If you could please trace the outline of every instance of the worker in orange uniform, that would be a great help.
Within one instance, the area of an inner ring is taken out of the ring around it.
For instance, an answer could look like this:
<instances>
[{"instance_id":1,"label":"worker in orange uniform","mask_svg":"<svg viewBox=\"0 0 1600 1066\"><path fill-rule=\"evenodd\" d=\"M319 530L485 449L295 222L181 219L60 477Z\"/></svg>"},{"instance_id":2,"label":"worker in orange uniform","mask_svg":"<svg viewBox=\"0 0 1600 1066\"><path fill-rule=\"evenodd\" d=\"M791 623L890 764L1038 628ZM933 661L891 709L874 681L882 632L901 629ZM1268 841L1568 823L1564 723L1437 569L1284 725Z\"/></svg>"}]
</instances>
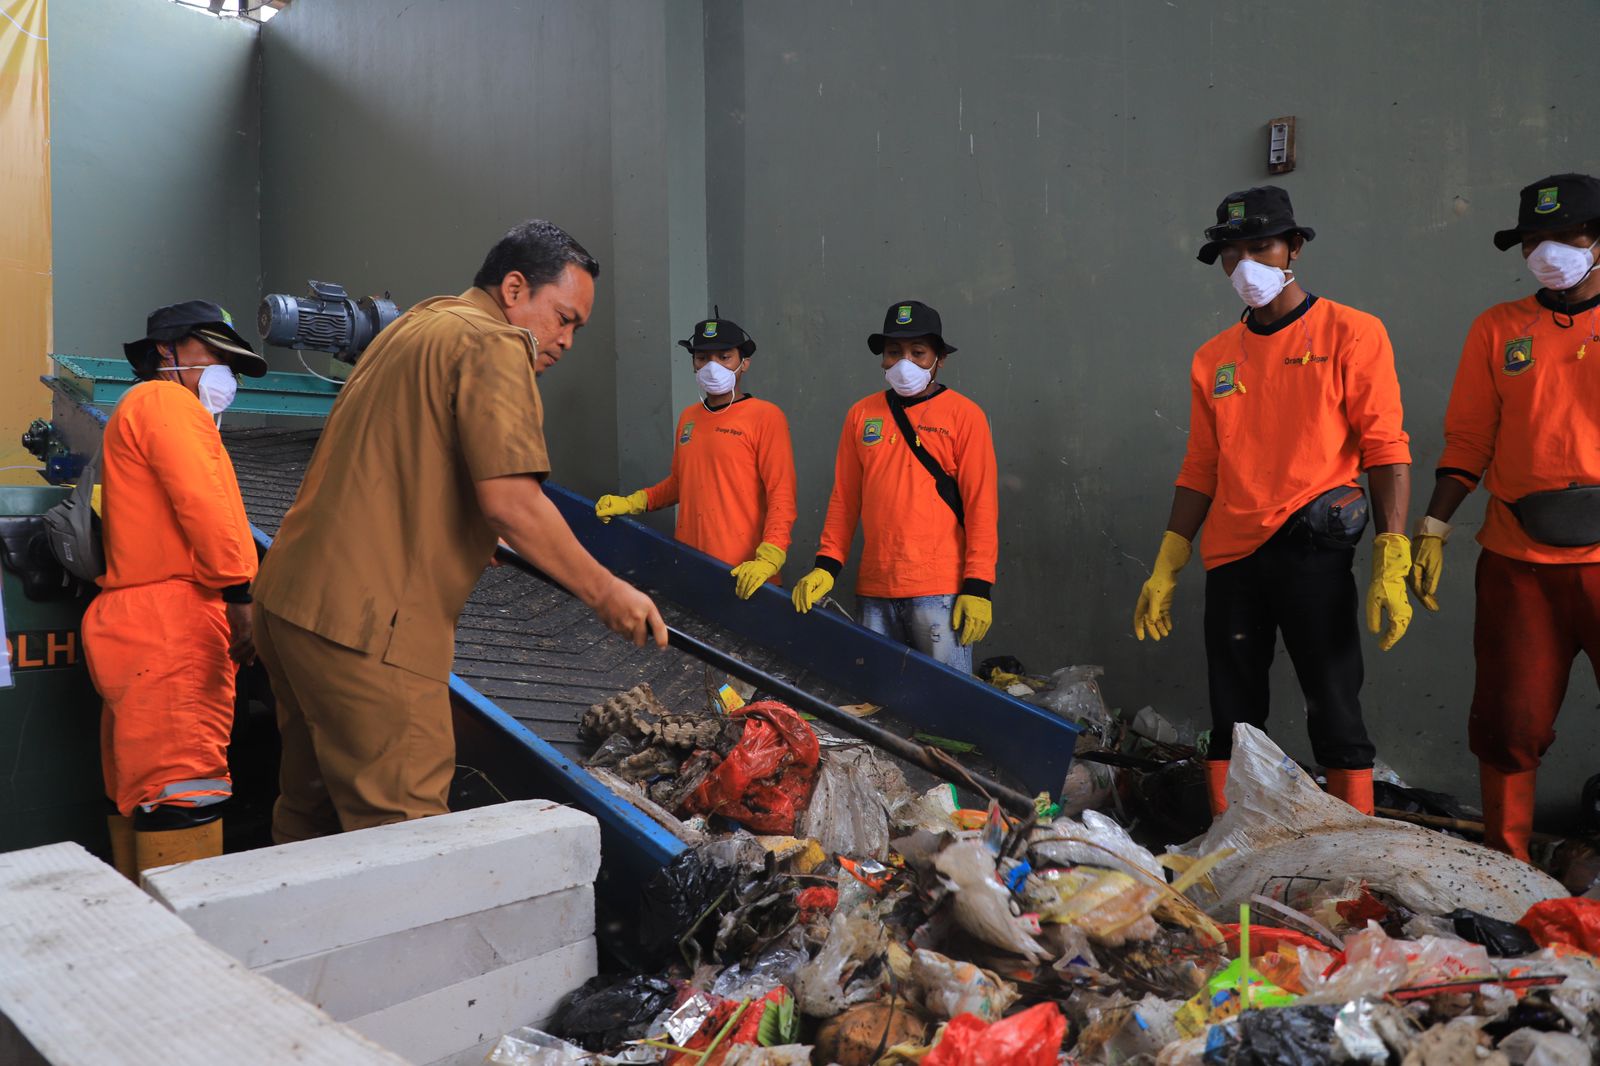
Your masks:
<instances>
[{"instance_id":1,"label":"worker in orange uniform","mask_svg":"<svg viewBox=\"0 0 1600 1066\"><path fill-rule=\"evenodd\" d=\"M596 502L596 513L603 521L677 505L676 539L732 566L736 595L746 600L765 583L779 584L796 514L794 461L788 423L779 406L741 391L757 345L741 327L727 319L715 318L698 323L689 339L677 343L689 351L703 399L683 410L678 421L669 477L654 485L625 496L604 495Z\"/></svg>"},{"instance_id":2,"label":"worker in orange uniform","mask_svg":"<svg viewBox=\"0 0 1600 1066\"><path fill-rule=\"evenodd\" d=\"M1192 541L1205 522L1205 639L1213 729L1206 767L1213 816L1227 807L1224 788L1236 722L1264 728L1269 710L1269 669L1280 632L1304 694L1313 755L1326 771L1330 792L1366 814L1373 811L1372 772L1375 750L1364 725L1359 696L1364 675L1351 564L1370 512L1358 478L1366 472L1376 528L1371 579L1365 599L1366 622L1386 652L1404 635L1412 614L1404 583L1412 564L1406 529L1410 456L1391 344L1382 323L1374 316L1306 293L1293 268L1315 231L1297 224L1289 197L1280 187L1264 186L1230 194L1221 203L1197 258L1208 265L1219 262L1246 309L1239 322L1202 345L1192 361L1190 430L1168 523L1151 577L1141 589L1133 622L1138 639L1167 637L1177 574L1190 558Z\"/></svg>"},{"instance_id":3,"label":"worker in orange uniform","mask_svg":"<svg viewBox=\"0 0 1600 1066\"><path fill-rule=\"evenodd\" d=\"M233 790L226 755L233 721L236 667L254 660L250 587L258 559L237 481L215 422L234 399L238 374L261 377L268 365L234 329L227 311L209 302L191 301L157 309L149 316L145 337L124 346L138 381L117 404L104 430L101 464L105 573L81 626L89 674L103 699L102 758L107 794L117 811L108 818L115 865L130 878L151 867L222 854L221 807Z\"/></svg>"},{"instance_id":4,"label":"worker in orange uniform","mask_svg":"<svg viewBox=\"0 0 1600 1066\"><path fill-rule=\"evenodd\" d=\"M1474 320L1467 337L1445 417L1445 443L1427 512L1418 525L1413 587L1424 606L1434 611L1450 518L1480 481L1490 495L1478 538L1474 645L1477 673L1468 726L1470 748L1478 759L1487 844L1527 861L1538 765L1555 738L1554 727L1579 650L1600 665L1600 401L1600 272L1595 269L1600 240L1600 179L1570 172L1546 177L1521 190L1517 225L1493 235L1500 251L1519 246L1539 289L1528 296L1491 307Z\"/></svg>"},{"instance_id":5,"label":"worker in orange uniform","mask_svg":"<svg viewBox=\"0 0 1600 1066\"><path fill-rule=\"evenodd\" d=\"M919 301L903 301L888 308L882 332L869 335L868 350L880 357L889 389L857 401L846 414L836 455L835 478L815 567L796 584L791 601L804 614L830 592L850 552L859 518L864 539L856 590L863 624L963 672L971 672L972 645L983 639L992 621L991 591L998 558L997 466L989 422L975 402L936 381L946 358L957 349L945 342L939 312Z\"/></svg>"}]
</instances>

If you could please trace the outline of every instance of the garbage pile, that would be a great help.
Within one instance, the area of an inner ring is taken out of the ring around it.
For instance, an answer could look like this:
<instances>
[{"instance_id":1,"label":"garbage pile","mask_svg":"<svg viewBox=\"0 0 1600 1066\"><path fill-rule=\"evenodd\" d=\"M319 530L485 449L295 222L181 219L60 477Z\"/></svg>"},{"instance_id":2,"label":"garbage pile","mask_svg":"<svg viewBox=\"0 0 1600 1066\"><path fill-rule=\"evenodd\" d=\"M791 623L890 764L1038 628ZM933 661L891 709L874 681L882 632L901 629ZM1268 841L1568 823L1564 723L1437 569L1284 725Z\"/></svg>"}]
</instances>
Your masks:
<instances>
[{"instance_id":1,"label":"garbage pile","mask_svg":"<svg viewBox=\"0 0 1600 1066\"><path fill-rule=\"evenodd\" d=\"M566 1000L546 1031L523 1029L503 1037L488 1061L506 1066L620 1063L770 1066L811 1063L959 1066L1143 1063L1165 1066L1271 1066L1323 1062L1574 1066L1600 1059L1600 901L1570 897L1559 882L1491 850L1413 826L1363 816L1326 795L1259 730L1238 726L1228 786L1230 810L1201 836L1158 856L1108 813L1071 802L1024 819L947 784L916 792L896 766L863 746L820 735L784 704L764 700L700 722L680 720L637 692L584 724L602 754L666 808L734 827L683 853L643 888L638 926L641 972L597 976ZM1095 738L1108 752L1127 753L1108 725ZM1158 735L1142 741L1181 748L1197 738ZM1115 787L1097 801L1115 808Z\"/></svg>"}]
</instances>

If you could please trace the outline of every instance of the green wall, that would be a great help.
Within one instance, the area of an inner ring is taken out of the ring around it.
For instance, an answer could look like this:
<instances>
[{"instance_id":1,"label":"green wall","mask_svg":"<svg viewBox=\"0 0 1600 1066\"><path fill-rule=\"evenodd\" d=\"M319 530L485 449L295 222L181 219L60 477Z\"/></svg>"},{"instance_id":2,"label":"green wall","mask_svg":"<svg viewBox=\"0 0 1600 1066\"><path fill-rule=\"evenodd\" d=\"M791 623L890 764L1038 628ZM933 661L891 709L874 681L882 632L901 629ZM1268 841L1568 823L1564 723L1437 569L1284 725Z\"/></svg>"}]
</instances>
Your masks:
<instances>
[{"instance_id":1,"label":"green wall","mask_svg":"<svg viewBox=\"0 0 1600 1066\"><path fill-rule=\"evenodd\" d=\"M1424 507L1441 443L1441 418L1464 333L1477 310L1533 288L1516 254L1495 252L1489 235L1514 220L1517 188L1551 171L1600 171L1600 115L1588 103L1595 6L1574 0L1538 6L1430 0L1402 4L1235 0L1207 3L912 2L760 4L707 0L707 154L711 292L763 345L752 386L785 407L795 432L802 498L794 560L813 552L826 503L838 424L848 403L884 384L864 341L892 300L921 297L941 310L954 345L944 380L981 402L993 422L1001 469L1002 552L993 630L978 656L1011 652L1038 670L1070 663L1103 663L1112 704L1207 720L1199 565L1182 575L1173 638L1156 646L1133 639L1130 614L1160 539L1188 425L1187 370L1194 349L1242 309L1220 272L1193 259L1216 204L1227 191L1267 181L1265 123L1284 113L1298 116L1299 169L1283 178L1302 221L1318 229L1299 274L1310 291L1380 314L1394 339L1418 478L1414 508ZM1476 798L1475 765L1464 740L1471 685L1472 570L1482 497L1466 504L1448 553L1439 616L1418 615L1406 640L1385 655L1368 639L1366 707L1382 756L1412 782ZM1575 802L1596 733L1594 676L1580 665L1540 793L1547 803ZM1306 757L1303 704L1283 655L1275 672L1273 733ZM1363 547L1357 569L1364 588L1370 565Z\"/></svg>"},{"instance_id":2,"label":"green wall","mask_svg":"<svg viewBox=\"0 0 1600 1066\"><path fill-rule=\"evenodd\" d=\"M223 20L161 0L70 0L50 6L50 79L55 351L119 358L122 342L141 336L149 310L185 299L206 298L223 304L249 339L259 295L260 103L256 29L235 20Z\"/></svg>"},{"instance_id":3,"label":"green wall","mask_svg":"<svg viewBox=\"0 0 1600 1066\"><path fill-rule=\"evenodd\" d=\"M791 581L815 549L842 411L883 381L863 342L890 301L917 296L942 309L955 345L945 378L990 412L1002 468L1002 551L994 630L979 655L1014 653L1034 668L1100 662L1112 704L1206 719L1199 565L1182 575L1174 638L1155 647L1132 639L1130 612L1160 537L1187 425L1186 369L1193 350L1240 310L1221 273L1192 259L1216 202L1229 190L1265 181L1265 122L1284 113L1299 118L1299 169L1281 180L1318 236L1301 263L1308 289L1381 315L1395 341L1418 474L1414 511L1426 501L1460 341L1477 310L1532 288L1516 255L1495 253L1488 236L1513 218L1517 187L1553 170L1600 170L1600 117L1588 104L1595 8L1585 0L1519 5L1467 0L1010 2L611 0L298 0L260 32L259 73L251 30L153 1L77 0L52 12L58 348L103 352L135 333L145 311L177 292L214 291L239 312L265 291L300 292L310 276L411 301L465 288L489 244L513 221L539 215L564 225L603 261L596 315L571 356L543 380L557 478L589 493L639 487L666 473L675 413L696 394L674 340L715 301L761 343L750 387L784 406L794 429L802 492ZM1386 655L1368 641L1367 707L1382 756L1414 783L1472 796L1477 786L1464 728L1471 687L1471 573L1482 498L1463 507L1436 617L1420 611L1408 638ZM1572 802L1586 774L1600 692L1580 666L1540 791L1547 806ZM1302 702L1280 661L1273 729L1295 754L1306 755Z\"/></svg>"}]
</instances>

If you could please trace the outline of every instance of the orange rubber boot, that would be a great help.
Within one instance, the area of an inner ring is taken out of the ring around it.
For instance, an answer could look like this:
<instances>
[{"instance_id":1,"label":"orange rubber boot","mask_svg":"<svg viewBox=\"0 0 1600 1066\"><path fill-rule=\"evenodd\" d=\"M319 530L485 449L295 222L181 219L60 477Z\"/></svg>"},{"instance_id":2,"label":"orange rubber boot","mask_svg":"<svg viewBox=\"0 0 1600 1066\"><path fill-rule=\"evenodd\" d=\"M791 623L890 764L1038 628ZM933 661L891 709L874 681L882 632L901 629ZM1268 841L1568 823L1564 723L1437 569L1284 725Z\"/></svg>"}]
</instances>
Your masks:
<instances>
[{"instance_id":1,"label":"orange rubber boot","mask_svg":"<svg viewBox=\"0 0 1600 1066\"><path fill-rule=\"evenodd\" d=\"M1225 784L1230 763L1228 760L1206 760L1204 764L1210 808L1213 819L1218 817L1229 808L1225 792Z\"/></svg>"},{"instance_id":2,"label":"orange rubber boot","mask_svg":"<svg viewBox=\"0 0 1600 1066\"><path fill-rule=\"evenodd\" d=\"M1374 814L1374 801L1372 768L1355 770L1345 769L1326 769L1328 793L1347 803L1360 813L1370 816Z\"/></svg>"},{"instance_id":3,"label":"orange rubber boot","mask_svg":"<svg viewBox=\"0 0 1600 1066\"><path fill-rule=\"evenodd\" d=\"M1480 761L1480 780L1485 829L1485 844L1525 862L1530 862L1529 846L1532 829L1537 771L1504 773Z\"/></svg>"}]
</instances>

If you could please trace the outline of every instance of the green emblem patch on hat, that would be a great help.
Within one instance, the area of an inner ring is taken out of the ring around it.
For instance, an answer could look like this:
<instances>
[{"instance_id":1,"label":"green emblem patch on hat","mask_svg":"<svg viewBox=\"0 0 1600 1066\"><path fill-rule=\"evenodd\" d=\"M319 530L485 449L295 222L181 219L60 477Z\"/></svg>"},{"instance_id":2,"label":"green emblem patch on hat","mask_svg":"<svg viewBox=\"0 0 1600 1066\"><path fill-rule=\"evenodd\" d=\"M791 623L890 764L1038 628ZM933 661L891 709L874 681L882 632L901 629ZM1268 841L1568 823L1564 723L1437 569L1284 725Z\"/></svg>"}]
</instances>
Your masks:
<instances>
[{"instance_id":1,"label":"green emblem patch on hat","mask_svg":"<svg viewBox=\"0 0 1600 1066\"><path fill-rule=\"evenodd\" d=\"M1227 206L1228 225L1238 225L1242 224L1245 218L1245 203L1241 201L1229 203Z\"/></svg>"},{"instance_id":2,"label":"green emblem patch on hat","mask_svg":"<svg viewBox=\"0 0 1600 1066\"><path fill-rule=\"evenodd\" d=\"M1502 372L1508 375L1516 376L1531 368L1534 364L1532 353L1533 337L1525 336L1506 342L1503 352Z\"/></svg>"},{"instance_id":3,"label":"green emblem patch on hat","mask_svg":"<svg viewBox=\"0 0 1600 1066\"><path fill-rule=\"evenodd\" d=\"M718 323L715 321L707 321L703 331L703 336L707 338L712 338L716 337L718 330Z\"/></svg>"},{"instance_id":4,"label":"green emblem patch on hat","mask_svg":"<svg viewBox=\"0 0 1600 1066\"><path fill-rule=\"evenodd\" d=\"M1554 212L1560 209L1560 204L1558 196L1558 187L1550 187L1537 190L1534 212L1540 214L1546 214Z\"/></svg>"},{"instance_id":5,"label":"green emblem patch on hat","mask_svg":"<svg viewBox=\"0 0 1600 1066\"><path fill-rule=\"evenodd\" d=\"M231 314L224 308L220 308L223 322L232 328L233 325L233 320Z\"/></svg>"},{"instance_id":6,"label":"green emblem patch on hat","mask_svg":"<svg viewBox=\"0 0 1600 1066\"><path fill-rule=\"evenodd\" d=\"M897 308L896 323L903 325L910 324L912 317L912 305L901 305Z\"/></svg>"}]
</instances>

